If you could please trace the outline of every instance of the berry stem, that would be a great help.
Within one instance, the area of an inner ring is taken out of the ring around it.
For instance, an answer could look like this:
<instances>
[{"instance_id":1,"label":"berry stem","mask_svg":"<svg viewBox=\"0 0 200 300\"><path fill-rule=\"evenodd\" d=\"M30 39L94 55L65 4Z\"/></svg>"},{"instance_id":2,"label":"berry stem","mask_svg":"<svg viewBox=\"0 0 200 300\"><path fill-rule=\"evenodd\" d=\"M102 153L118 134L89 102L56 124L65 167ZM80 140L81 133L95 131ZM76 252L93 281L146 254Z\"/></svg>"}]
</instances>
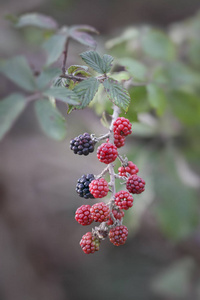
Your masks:
<instances>
[{"instance_id":1,"label":"berry stem","mask_svg":"<svg viewBox=\"0 0 200 300\"><path fill-rule=\"evenodd\" d=\"M104 176L109 170L109 165L98 175L94 177L97 179L98 179Z\"/></svg>"},{"instance_id":2,"label":"berry stem","mask_svg":"<svg viewBox=\"0 0 200 300\"><path fill-rule=\"evenodd\" d=\"M119 106L113 105L113 110L112 121L109 129L110 133L109 142L113 144L114 144L114 135L113 128L113 124L116 120L118 117L120 113L120 108L118 107Z\"/></svg>"}]
</instances>

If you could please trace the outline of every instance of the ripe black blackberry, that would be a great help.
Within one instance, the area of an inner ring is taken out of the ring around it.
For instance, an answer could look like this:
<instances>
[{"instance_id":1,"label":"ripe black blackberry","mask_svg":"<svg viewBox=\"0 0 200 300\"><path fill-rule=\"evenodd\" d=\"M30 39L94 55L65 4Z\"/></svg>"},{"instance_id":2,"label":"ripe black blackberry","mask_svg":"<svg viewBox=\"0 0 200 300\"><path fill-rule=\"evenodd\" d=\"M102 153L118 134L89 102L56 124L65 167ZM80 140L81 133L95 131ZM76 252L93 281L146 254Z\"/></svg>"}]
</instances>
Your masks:
<instances>
[{"instance_id":1,"label":"ripe black blackberry","mask_svg":"<svg viewBox=\"0 0 200 300\"><path fill-rule=\"evenodd\" d=\"M94 150L94 145L95 143L90 136L90 134L89 133L85 133L81 135L80 135L77 137L76 137L70 141L70 149L74 151L74 153L79 155L83 155L87 156L88 154L93 152Z\"/></svg>"},{"instance_id":2,"label":"ripe black blackberry","mask_svg":"<svg viewBox=\"0 0 200 300\"><path fill-rule=\"evenodd\" d=\"M89 189L89 185L95 178L93 174L89 174L85 175L86 174L82 175L82 177L78 179L76 187L76 191L79 195L80 197L84 197L85 199L92 198L93 200L94 196L90 193Z\"/></svg>"}]
</instances>

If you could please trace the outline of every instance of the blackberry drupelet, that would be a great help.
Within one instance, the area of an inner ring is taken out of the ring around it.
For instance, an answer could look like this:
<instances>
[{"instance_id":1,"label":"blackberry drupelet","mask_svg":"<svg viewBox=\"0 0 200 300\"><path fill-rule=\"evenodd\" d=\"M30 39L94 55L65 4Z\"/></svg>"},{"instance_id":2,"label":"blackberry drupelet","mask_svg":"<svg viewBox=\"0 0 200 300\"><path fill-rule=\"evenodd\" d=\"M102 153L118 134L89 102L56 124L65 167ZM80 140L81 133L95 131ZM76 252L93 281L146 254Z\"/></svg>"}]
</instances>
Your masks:
<instances>
[{"instance_id":1,"label":"blackberry drupelet","mask_svg":"<svg viewBox=\"0 0 200 300\"><path fill-rule=\"evenodd\" d=\"M83 155L87 156L88 154L93 152L94 150L94 146L95 142L92 139L89 133L85 133L81 135L80 135L77 137L76 137L70 141L70 149L74 151L74 153L79 155Z\"/></svg>"},{"instance_id":2,"label":"blackberry drupelet","mask_svg":"<svg viewBox=\"0 0 200 300\"><path fill-rule=\"evenodd\" d=\"M79 195L79 196L84 198L86 199L90 198L92 199L95 197L90 193L89 189L89 185L95 178L93 174L87 174L85 175L86 174L82 175L82 177L78 179L76 187L76 191Z\"/></svg>"}]
</instances>

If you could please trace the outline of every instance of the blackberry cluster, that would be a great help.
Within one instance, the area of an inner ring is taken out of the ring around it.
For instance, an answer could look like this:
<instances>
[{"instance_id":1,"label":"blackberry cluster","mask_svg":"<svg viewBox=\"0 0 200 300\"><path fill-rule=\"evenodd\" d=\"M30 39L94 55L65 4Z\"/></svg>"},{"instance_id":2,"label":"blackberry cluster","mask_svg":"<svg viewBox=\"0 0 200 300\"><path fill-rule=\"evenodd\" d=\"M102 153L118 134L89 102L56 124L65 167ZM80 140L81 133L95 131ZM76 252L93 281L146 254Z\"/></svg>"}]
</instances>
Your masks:
<instances>
[{"instance_id":1,"label":"blackberry cluster","mask_svg":"<svg viewBox=\"0 0 200 300\"><path fill-rule=\"evenodd\" d=\"M82 175L82 177L78 179L76 187L76 191L79 195L79 196L84 198L86 199L91 198L91 199L95 197L90 193L89 186L89 185L95 178L93 174L85 174L87 175Z\"/></svg>"},{"instance_id":2,"label":"blackberry cluster","mask_svg":"<svg viewBox=\"0 0 200 300\"><path fill-rule=\"evenodd\" d=\"M70 149L74 151L74 153L79 155L83 155L87 156L88 154L93 152L94 150L94 142L89 134L90 133L85 133L81 135L80 135L77 137L76 137L70 141Z\"/></svg>"}]
</instances>

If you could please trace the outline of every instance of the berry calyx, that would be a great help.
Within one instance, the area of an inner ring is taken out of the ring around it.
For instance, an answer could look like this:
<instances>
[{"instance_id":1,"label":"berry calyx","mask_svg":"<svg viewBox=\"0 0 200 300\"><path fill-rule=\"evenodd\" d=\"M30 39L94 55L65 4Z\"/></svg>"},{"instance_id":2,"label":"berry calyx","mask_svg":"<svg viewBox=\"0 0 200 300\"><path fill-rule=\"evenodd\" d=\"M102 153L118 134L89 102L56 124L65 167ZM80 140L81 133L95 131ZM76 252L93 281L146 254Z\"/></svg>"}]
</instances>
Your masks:
<instances>
[{"instance_id":1,"label":"berry calyx","mask_svg":"<svg viewBox=\"0 0 200 300\"><path fill-rule=\"evenodd\" d=\"M86 174L85 176L85 174L81 176L82 177L78 179L76 187L76 191L79 195L79 196L84 198L86 199L90 198L94 198L94 196L90 193L89 189L89 185L95 178L93 174Z\"/></svg>"},{"instance_id":2,"label":"berry calyx","mask_svg":"<svg viewBox=\"0 0 200 300\"><path fill-rule=\"evenodd\" d=\"M108 164L116 160L118 154L117 147L114 145L110 143L102 143L97 149L97 156L100 162L102 162L106 164Z\"/></svg>"},{"instance_id":3,"label":"berry calyx","mask_svg":"<svg viewBox=\"0 0 200 300\"><path fill-rule=\"evenodd\" d=\"M145 189L145 181L143 179L136 175L131 175L128 179L126 185L126 187L129 192L133 194L138 194L142 193Z\"/></svg>"},{"instance_id":4,"label":"berry calyx","mask_svg":"<svg viewBox=\"0 0 200 300\"><path fill-rule=\"evenodd\" d=\"M108 220L110 211L108 206L103 202L102 202L94 204L91 208L90 211L92 217L95 222L100 222L100 223Z\"/></svg>"},{"instance_id":5,"label":"berry calyx","mask_svg":"<svg viewBox=\"0 0 200 300\"><path fill-rule=\"evenodd\" d=\"M128 230L126 226L124 225L120 225L122 226L117 226L111 229L109 233L109 238L111 242L112 243L116 246L119 246L125 244L125 243L127 239L128 234Z\"/></svg>"},{"instance_id":6,"label":"berry calyx","mask_svg":"<svg viewBox=\"0 0 200 300\"><path fill-rule=\"evenodd\" d=\"M103 178L99 178L101 179L92 180L90 184L89 185L89 189L90 193L95 197L93 198L101 198L105 197L108 193L109 189L108 182Z\"/></svg>"},{"instance_id":7,"label":"berry calyx","mask_svg":"<svg viewBox=\"0 0 200 300\"><path fill-rule=\"evenodd\" d=\"M123 117L118 117L114 123L113 124L113 128L114 134L117 134L122 136L126 136L132 133L131 126L132 128L132 126L129 120Z\"/></svg>"},{"instance_id":8,"label":"berry calyx","mask_svg":"<svg viewBox=\"0 0 200 300\"><path fill-rule=\"evenodd\" d=\"M131 175L137 174L139 171L138 167L131 161L128 161L128 162L127 166L122 166L118 168L119 175L122 176L127 177L127 176L126 172L127 173Z\"/></svg>"},{"instance_id":9,"label":"berry calyx","mask_svg":"<svg viewBox=\"0 0 200 300\"><path fill-rule=\"evenodd\" d=\"M93 219L90 212L91 206L89 205L83 205L81 206L76 210L75 214L75 218L78 223L84 226L89 225L93 222Z\"/></svg>"},{"instance_id":10,"label":"berry calyx","mask_svg":"<svg viewBox=\"0 0 200 300\"><path fill-rule=\"evenodd\" d=\"M112 213L115 219L120 221L124 216L124 211L123 211L118 208L115 209L114 210L113 208ZM109 225L113 225L113 221L110 215L109 218L107 222L108 227Z\"/></svg>"},{"instance_id":11,"label":"berry calyx","mask_svg":"<svg viewBox=\"0 0 200 300\"><path fill-rule=\"evenodd\" d=\"M94 236L93 236L92 232L87 232L86 234L82 236L82 238L80 242L80 245L84 253L89 254L99 250L100 240Z\"/></svg>"},{"instance_id":12,"label":"berry calyx","mask_svg":"<svg viewBox=\"0 0 200 300\"><path fill-rule=\"evenodd\" d=\"M127 210L131 207L133 206L133 198L131 194L128 192L123 190L118 192L115 195L115 204L121 209Z\"/></svg>"},{"instance_id":13,"label":"berry calyx","mask_svg":"<svg viewBox=\"0 0 200 300\"><path fill-rule=\"evenodd\" d=\"M77 137L76 137L70 141L70 149L74 151L74 153L79 155L83 155L87 156L88 154L93 152L94 150L94 142L90 136L90 134L89 133L85 133L81 135L80 135Z\"/></svg>"}]
</instances>

